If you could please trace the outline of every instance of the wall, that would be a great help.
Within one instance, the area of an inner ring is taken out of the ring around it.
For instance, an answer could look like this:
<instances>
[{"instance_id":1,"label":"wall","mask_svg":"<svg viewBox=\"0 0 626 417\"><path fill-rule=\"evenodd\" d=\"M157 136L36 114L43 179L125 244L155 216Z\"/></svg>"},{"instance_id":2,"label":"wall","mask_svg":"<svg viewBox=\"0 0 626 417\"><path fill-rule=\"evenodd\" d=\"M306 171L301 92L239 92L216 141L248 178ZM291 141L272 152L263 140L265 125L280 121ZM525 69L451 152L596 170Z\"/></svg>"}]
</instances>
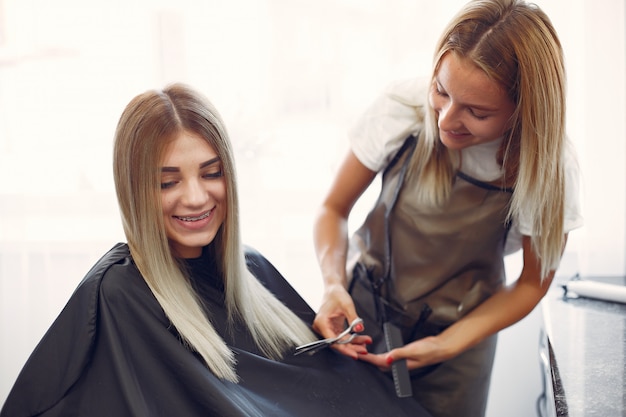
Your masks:
<instances>
[{"instance_id":1,"label":"wall","mask_svg":"<svg viewBox=\"0 0 626 417\"><path fill-rule=\"evenodd\" d=\"M206 93L223 113L237 152L245 241L265 253L315 308L320 301L321 287L311 241L312 219L346 144L345 129L388 81L428 71L432 46L441 28L464 1L356 0L179 1L175 6L166 1L123 0L84 2L73 0L0 0L0 179L0 382L0 399L4 399L23 363L91 264L111 245L123 239L110 176L111 135L122 108L136 93L177 79L189 82ZM569 77L568 130L579 152L583 176L586 227L571 234L563 274L625 274L626 161L624 1L616 0L537 1L553 20L564 44ZM537 345L541 314L539 308L524 321L501 333L488 415L533 416L534 402L540 391ZM370 191L356 209L350 228L356 227L376 195ZM512 280L519 269L519 257L507 260Z\"/></svg>"}]
</instances>

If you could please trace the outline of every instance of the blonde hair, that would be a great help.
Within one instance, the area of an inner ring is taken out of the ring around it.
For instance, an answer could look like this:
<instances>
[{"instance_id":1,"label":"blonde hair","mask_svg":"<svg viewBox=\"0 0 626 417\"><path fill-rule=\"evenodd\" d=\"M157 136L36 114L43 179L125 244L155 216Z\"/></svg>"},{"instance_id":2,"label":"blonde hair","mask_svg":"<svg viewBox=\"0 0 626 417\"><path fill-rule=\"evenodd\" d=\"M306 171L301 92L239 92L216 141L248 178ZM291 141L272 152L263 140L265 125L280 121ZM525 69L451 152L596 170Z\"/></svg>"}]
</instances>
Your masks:
<instances>
[{"instance_id":1,"label":"blonde hair","mask_svg":"<svg viewBox=\"0 0 626 417\"><path fill-rule=\"evenodd\" d=\"M137 96L129 103L121 116L115 134L114 157L114 179L124 229L133 259L147 284L186 345L199 353L213 373L222 379L237 381L234 355L213 327L182 268L170 249L162 215L159 168L165 148L170 141L184 131L193 133L205 139L221 159L227 191L227 214L224 222L209 248L224 278L225 298L230 324L237 318L247 325L259 349L270 358L279 359L289 347L314 340L313 334L301 320L270 293L247 269L239 229L239 208L235 168L230 141L219 114L209 101L187 86L175 83L160 91L149 91Z\"/></svg>"},{"instance_id":2,"label":"blonde hair","mask_svg":"<svg viewBox=\"0 0 626 417\"><path fill-rule=\"evenodd\" d=\"M470 60L485 72L489 77L503 86L516 106L511 122L511 128L505 136L498 157L505 171L503 185L513 186L514 190L508 214L510 220L522 213L532 219L532 246L540 258L542 277L546 277L560 258L563 244L564 190L563 155L566 138L565 128L566 82L562 48L555 30L546 14L536 6L519 0L476 0L470 2L451 20L437 44L433 68L433 82L443 56L450 52ZM425 123L412 164L413 173L420 176L422 186L420 198L422 202L439 205L446 201L450 193L455 174L453 162L456 155L445 147L439 139L437 116L429 104L425 115Z\"/></svg>"}]
</instances>

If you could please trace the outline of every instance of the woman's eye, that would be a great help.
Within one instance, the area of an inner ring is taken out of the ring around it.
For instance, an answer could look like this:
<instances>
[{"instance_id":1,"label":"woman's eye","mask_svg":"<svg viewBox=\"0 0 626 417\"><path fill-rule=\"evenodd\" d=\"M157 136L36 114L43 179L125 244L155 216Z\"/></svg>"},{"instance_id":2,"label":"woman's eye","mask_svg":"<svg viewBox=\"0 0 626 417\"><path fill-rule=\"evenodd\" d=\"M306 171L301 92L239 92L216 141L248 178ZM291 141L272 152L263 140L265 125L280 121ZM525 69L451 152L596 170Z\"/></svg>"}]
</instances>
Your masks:
<instances>
[{"instance_id":1,"label":"woman's eye","mask_svg":"<svg viewBox=\"0 0 626 417\"><path fill-rule=\"evenodd\" d=\"M223 176L223 172L220 170L218 171L212 172L208 172L203 175L204 178L212 179L213 178L219 178Z\"/></svg>"},{"instance_id":2,"label":"woman's eye","mask_svg":"<svg viewBox=\"0 0 626 417\"><path fill-rule=\"evenodd\" d=\"M168 182L162 182L160 186L162 190L165 189L167 189L172 187L177 183L174 181L170 181Z\"/></svg>"}]
</instances>

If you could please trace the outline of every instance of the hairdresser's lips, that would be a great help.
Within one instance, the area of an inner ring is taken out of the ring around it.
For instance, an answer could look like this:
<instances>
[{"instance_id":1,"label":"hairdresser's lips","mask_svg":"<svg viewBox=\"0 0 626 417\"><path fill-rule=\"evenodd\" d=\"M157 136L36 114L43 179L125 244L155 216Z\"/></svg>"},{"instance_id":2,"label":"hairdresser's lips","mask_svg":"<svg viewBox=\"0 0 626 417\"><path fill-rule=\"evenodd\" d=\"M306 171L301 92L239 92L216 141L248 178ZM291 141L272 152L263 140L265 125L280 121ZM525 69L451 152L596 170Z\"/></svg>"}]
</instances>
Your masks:
<instances>
[{"instance_id":1,"label":"hairdresser's lips","mask_svg":"<svg viewBox=\"0 0 626 417\"><path fill-rule=\"evenodd\" d=\"M213 209L207 211L196 214L187 214L183 216L172 216L178 226L188 230L197 230L201 229L205 227L210 223L213 218Z\"/></svg>"},{"instance_id":2,"label":"hairdresser's lips","mask_svg":"<svg viewBox=\"0 0 626 417\"><path fill-rule=\"evenodd\" d=\"M459 149L471 144L471 140L474 136L470 133L466 133L453 131L446 131L440 129L440 137L443 144L447 147L451 149Z\"/></svg>"},{"instance_id":3,"label":"hairdresser's lips","mask_svg":"<svg viewBox=\"0 0 626 417\"><path fill-rule=\"evenodd\" d=\"M458 132L452 131L448 131L440 130L441 134L446 136L451 139L456 141L465 140L470 137L473 136L469 133Z\"/></svg>"}]
</instances>

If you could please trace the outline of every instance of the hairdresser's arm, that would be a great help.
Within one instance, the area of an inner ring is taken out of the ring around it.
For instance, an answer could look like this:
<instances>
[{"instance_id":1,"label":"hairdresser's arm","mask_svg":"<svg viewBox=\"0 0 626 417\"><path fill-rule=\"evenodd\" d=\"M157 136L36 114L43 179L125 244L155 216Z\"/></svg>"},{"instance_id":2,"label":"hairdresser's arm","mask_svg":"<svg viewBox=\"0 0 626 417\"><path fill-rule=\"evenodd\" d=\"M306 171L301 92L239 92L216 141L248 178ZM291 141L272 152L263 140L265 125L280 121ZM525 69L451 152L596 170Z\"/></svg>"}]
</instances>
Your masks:
<instances>
[{"instance_id":1,"label":"hairdresser's arm","mask_svg":"<svg viewBox=\"0 0 626 417\"><path fill-rule=\"evenodd\" d=\"M314 329L325 337L334 337L345 328L345 321L352 322L357 316L353 302L347 291L346 270L346 261L348 242L348 217L352 208L358 199L371 183L376 176L376 172L368 170L350 150L342 163L328 193L320 209L314 225L314 244L324 283L324 291L322 301L314 323ZM370 337L361 337L355 340L356 344L334 345L338 351L354 358L367 351L362 344L372 341Z\"/></svg>"},{"instance_id":2,"label":"hairdresser's arm","mask_svg":"<svg viewBox=\"0 0 626 417\"><path fill-rule=\"evenodd\" d=\"M444 361L452 358L499 331L519 321L531 312L545 295L549 288L554 276L555 271L551 271L547 277L541 280L541 269L539 261L531 245L530 238L526 236L523 239L523 267L520 277L512 284L503 288L488 299L463 318L451 326L439 335L418 340L384 354L378 355L369 354L359 357L382 368L386 368L391 361L406 358L410 369L416 368ZM564 240L565 245L567 234Z\"/></svg>"}]
</instances>

